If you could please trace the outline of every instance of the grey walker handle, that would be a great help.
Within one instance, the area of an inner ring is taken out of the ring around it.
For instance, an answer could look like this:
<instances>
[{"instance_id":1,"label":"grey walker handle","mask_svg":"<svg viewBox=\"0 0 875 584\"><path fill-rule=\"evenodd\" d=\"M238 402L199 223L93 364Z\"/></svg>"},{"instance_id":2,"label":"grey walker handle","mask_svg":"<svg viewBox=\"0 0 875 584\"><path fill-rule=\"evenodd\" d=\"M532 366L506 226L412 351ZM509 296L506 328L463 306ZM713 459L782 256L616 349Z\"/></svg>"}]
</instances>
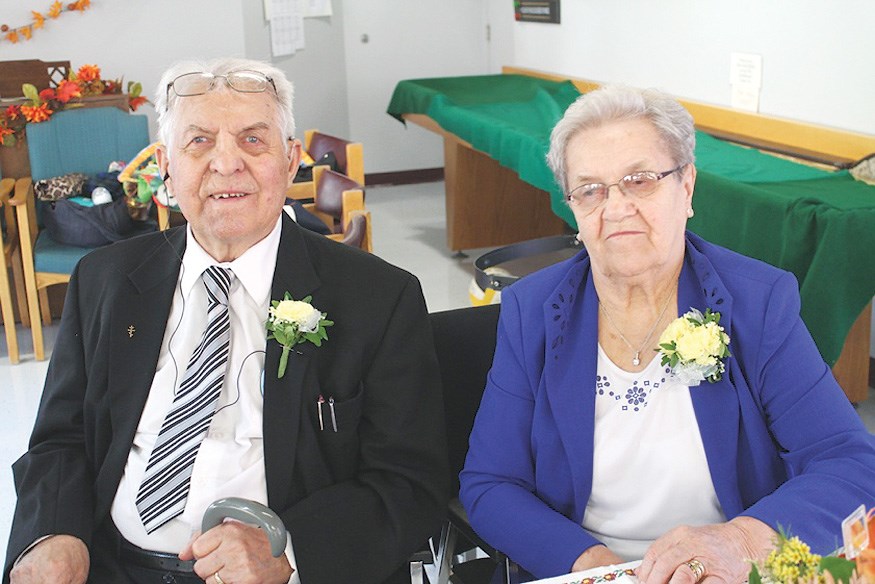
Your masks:
<instances>
[{"instance_id":1,"label":"grey walker handle","mask_svg":"<svg viewBox=\"0 0 875 584\"><path fill-rule=\"evenodd\" d=\"M233 519L259 527L264 530L268 537L273 557L279 557L284 553L287 541L286 529L282 521L275 512L266 506L257 502L237 497L228 497L213 502L205 511L202 522L202 533L220 524L227 518Z\"/></svg>"}]
</instances>

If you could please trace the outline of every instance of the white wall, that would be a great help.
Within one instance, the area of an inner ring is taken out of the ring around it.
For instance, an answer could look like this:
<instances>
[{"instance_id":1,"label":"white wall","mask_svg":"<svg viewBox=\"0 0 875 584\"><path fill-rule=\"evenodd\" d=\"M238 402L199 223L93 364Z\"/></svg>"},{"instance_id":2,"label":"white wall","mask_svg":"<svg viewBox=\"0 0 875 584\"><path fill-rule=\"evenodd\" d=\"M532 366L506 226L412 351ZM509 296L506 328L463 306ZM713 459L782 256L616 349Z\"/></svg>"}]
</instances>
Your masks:
<instances>
[{"instance_id":1,"label":"white wall","mask_svg":"<svg viewBox=\"0 0 875 584\"><path fill-rule=\"evenodd\" d=\"M518 23L514 26L515 65L534 68L600 81L657 87L681 97L721 105L730 104L729 68L731 52L757 53L763 56L763 82L760 112L875 135L875 78L867 61L875 52L875 36L872 32L875 4L868 0L736 0L730 3L723 0L591 0L565 0L562 4L562 25Z\"/></svg>"},{"instance_id":2,"label":"white wall","mask_svg":"<svg viewBox=\"0 0 875 584\"><path fill-rule=\"evenodd\" d=\"M488 73L500 73L503 66L515 64L514 32L517 24L514 19L514 8L512 3L505 0L487 0L484 4L485 19L490 32L490 39L487 47L488 57Z\"/></svg>"},{"instance_id":3,"label":"white wall","mask_svg":"<svg viewBox=\"0 0 875 584\"><path fill-rule=\"evenodd\" d=\"M437 135L412 124L406 127L385 113L395 86L402 79L483 74L487 72L486 32L482 0L444 0L437 2L402 0L345 0L344 7L346 62L346 76L349 87L349 110L351 137L364 143L366 172L386 172L443 166L443 141Z\"/></svg>"},{"instance_id":4,"label":"white wall","mask_svg":"<svg viewBox=\"0 0 875 584\"><path fill-rule=\"evenodd\" d=\"M223 56L244 56L244 37L242 25L241 0L225 0L220 3L213 0L151 0L147 2L94 2L86 12L63 13L57 20L47 20L43 29L35 31L31 40L13 45L7 42L0 43L0 60L38 59L47 60L69 60L74 70L85 64L98 64L103 78L122 78L143 83L144 93L151 100L162 72L173 62L186 58L207 58ZM0 14L4 23L16 27L31 22L30 12L36 3L17 0L0 0ZM154 119L154 109L146 104L137 111ZM50 2L43 2L39 5L47 8ZM155 129L152 123L151 135L155 137Z\"/></svg>"},{"instance_id":5,"label":"white wall","mask_svg":"<svg viewBox=\"0 0 875 584\"><path fill-rule=\"evenodd\" d=\"M270 61L285 73L295 87L294 109L298 136L303 139L304 130L314 128L326 133L343 137L349 136L348 93L345 66L343 15L343 3L337 0L332 1L333 17L308 18L304 20L304 33L306 48L290 56L272 58L268 23L264 19L262 1L244 0L245 55L249 58Z\"/></svg>"}]
</instances>

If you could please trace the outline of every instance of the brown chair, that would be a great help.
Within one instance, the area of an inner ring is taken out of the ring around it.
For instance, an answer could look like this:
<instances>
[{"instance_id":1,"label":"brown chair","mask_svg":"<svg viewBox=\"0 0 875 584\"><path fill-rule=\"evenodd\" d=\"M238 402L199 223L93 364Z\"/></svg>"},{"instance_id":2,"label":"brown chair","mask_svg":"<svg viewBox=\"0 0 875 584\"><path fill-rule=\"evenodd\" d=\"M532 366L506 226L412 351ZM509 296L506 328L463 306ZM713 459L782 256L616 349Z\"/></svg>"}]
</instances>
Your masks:
<instances>
[{"instance_id":1,"label":"brown chair","mask_svg":"<svg viewBox=\"0 0 875 584\"><path fill-rule=\"evenodd\" d=\"M286 191L287 197L303 201L313 200L304 204L304 208L325 223L331 232L335 234L343 234L343 228L349 223L349 216L352 211L365 209L363 187L342 174L331 170L326 166L318 166L313 168L313 181L298 183Z\"/></svg>"},{"instance_id":2,"label":"brown chair","mask_svg":"<svg viewBox=\"0 0 875 584\"><path fill-rule=\"evenodd\" d=\"M306 209L321 219L335 233L342 233L349 220L349 214L356 210L364 210L364 191L361 185L342 174L331 170L323 166L314 168L314 203L304 205Z\"/></svg>"},{"instance_id":3,"label":"brown chair","mask_svg":"<svg viewBox=\"0 0 875 584\"><path fill-rule=\"evenodd\" d=\"M56 61L46 62L39 60L15 60L11 61L0 61L0 97L5 98L23 97L22 85L26 83L34 85L38 91L52 87L57 87L60 82L68 77L70 69L70 61Z\"/></svg>"},{"instance_id":4,"label":"brown chair","mask_svg":"<svg viewBox=\"0 0 875 584\"><path fill-rule=\"evenodd\" d=\"M16 300L23 323L28 326L29 322L26 307L26 298L23 286L23 277L18 239L17 225L12 208L8 203L15 184L14 179L0 179L0 222L2 230L2 253L3 262L0 266L0 311L2 315L9 359L11 364L17 364L19 360L19 353L13 304L12 290L9 279L9 268L11 265L15 282Z\"/></svg>"},{"instance_id":5,"label":"brown chair","mask_svg":"<svg viewBox=\"0 0 875 584\"><path fill-rule=\"evenodd\" d=\"M354 210L349 213L349 220L342 234L328 236L329 238L341 241L343 244L359 248L369 253L373 252L371 228L371 217L370 212L363 210Z\"/></svg>"},{"instance_id":6,"label":"brown chair","mask_svg":"<svg viewBox=\"0 0 875 584\"><path fill-rule=\"evenodd\" d=\"M313 160L317 161L328 152L332 152L337 160L339 172L361 185L365 184L363 157L363 147L361 143L352 142L341 138L321 133L317 130L311 129L305 132L304 148Z\"/></svg>"}]
</instances>

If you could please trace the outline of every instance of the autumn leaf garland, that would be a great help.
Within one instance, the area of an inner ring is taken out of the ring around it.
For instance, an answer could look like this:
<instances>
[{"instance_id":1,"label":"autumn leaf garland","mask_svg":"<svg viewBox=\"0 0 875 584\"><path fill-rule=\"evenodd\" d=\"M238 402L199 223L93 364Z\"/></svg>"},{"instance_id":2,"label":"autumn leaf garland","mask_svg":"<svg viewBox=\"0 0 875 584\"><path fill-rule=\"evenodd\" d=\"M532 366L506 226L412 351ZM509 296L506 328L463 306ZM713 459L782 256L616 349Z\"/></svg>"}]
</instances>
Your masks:
<instances>
[{"instance_id":1,"label":"autumn leaf garland","mask_svg":"<svg viewBox=\"0 0 875 584\"><path fill-rule=\"evenodd\" d=\"M89 8L91 3L90 0L76 0L65 5L62 1L57 1L53 2L45 14L37 11L31 11L33 21L28 24L16 27L11 27L6 24L0 25L0 41L6 41L15 44L24 40L30 40L34 31L43 28L47 19L58 19L62 13L75 11L83 12Z\"/></svg>"}]
</instances>

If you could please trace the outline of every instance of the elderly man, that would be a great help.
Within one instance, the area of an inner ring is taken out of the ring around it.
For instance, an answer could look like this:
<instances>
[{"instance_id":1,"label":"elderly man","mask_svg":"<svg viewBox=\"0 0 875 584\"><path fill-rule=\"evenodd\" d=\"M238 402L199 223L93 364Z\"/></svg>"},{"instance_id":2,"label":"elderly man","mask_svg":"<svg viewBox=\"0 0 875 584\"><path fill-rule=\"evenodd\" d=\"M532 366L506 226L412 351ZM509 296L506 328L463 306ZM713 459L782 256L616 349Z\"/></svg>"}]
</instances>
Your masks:
<instances>
[{"instance_id":1,"label":"elderly man","mask_svg":"<svg viewBox=\"0 0 875 584\"><path fill-rule=\"evenodd\" d=\"M434 532L444 509L447 487L439 380L423 298L416 278L380 260L301 229L282 212L285 192L298 166L302 148L294 136L291 85L280 71L261 62L223 60L177 64L163 75L156 101L162 147L158 152L159 165L189 224L185 227L134 239L96 251L82 260L73 275L29 450L14 466L18 500L8 551L6 574L15 583L147 582L370 583L402 581L405 559ZM289 532L285 553L274 559L262 529L231 521L199 533L202 513L213 500L232 495L264 503L279 515ZM301 332L333 322L320 346L304 337L299 345L265 330L272 301L288 298L311 304L286 305L277 317L311 316Z\"/></svg>"}]
</instances>

